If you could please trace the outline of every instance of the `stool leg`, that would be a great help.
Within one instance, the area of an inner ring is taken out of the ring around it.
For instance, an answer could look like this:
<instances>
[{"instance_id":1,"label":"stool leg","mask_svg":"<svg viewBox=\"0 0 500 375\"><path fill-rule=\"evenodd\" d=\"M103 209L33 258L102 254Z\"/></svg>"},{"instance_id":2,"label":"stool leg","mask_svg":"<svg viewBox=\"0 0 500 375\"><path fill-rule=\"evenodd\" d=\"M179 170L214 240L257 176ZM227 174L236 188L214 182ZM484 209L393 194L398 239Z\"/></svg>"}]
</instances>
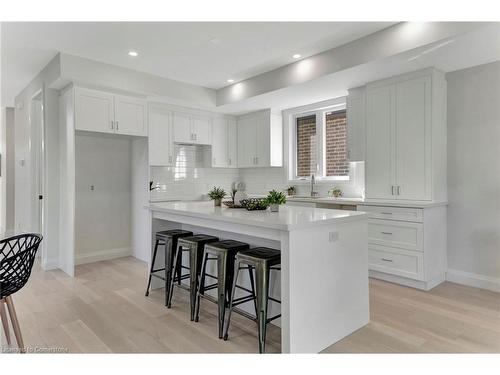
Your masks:
<instances>
[{"instance_id":1,"label":"stool leg","mask_svg":"<svg viewBox=\"0 0 500 375\"><path fill-rule=\"evenodd\" d=\"M200 273L200 279L197 292L195 304L195 314L194 321L197 322L199 321L200 299L201 299L200 294L201 296L204 292L205 276L207 260L208 256L207 252L204 252L203 257L202 263L202 267Z\"/></svg>"},{"instance_id":2,"label":"stool leg","mask_svg":"<svg viewBox=\"0 0 500 375\"><path fill-rule=\"evenodd\" d=\"M175 276L179 267L178 264L178 259L182 259L182 246L178 243L175 252L173 264L173 269L171 273L170 288L168 295L167 308L171 308L171 301L173 296L173 292L175 281Z\"/></svg>"},{"instance_id":3,"label":"stool leg","mask_svg":"<svg viewBox=\"0 0 500 375\"><path fill-rule=\"evenodd\" d=\"M255 314L256 320L258 316L257 299L255 291L255 284L253 274L253 267L249 265L248 268L252 294L254 299L253 300L255 312Z\"/></svg>"},{"instance_id":4,"label":"stool leg","mask_svg":"<svg viewBox=\"0 0 500 375\"><path fill-rule=\"evenodd\" d=\"M223 327L225 318L226 300L226 294L227 290L226 286L227 268L227 256L218 254L217 264L218 284L218 318L219 338L222 339L223 337Z\"/></svg>"},{"instance_id":5,"label":"stool leg","mask_svg":"<svg viewBox=\"0 0 500 375\"><path fill-rule=\"evenodd\" d=\"M159 244L159 240L156 240L155 243L152 260L150 268L149 277L147 288L145 295L146 296L148 296L153 272L158 248Z\"/></svg>"},{"instance_id":6,"label":"stool leg","mask_svg":"<svg viewBox=\"0 0 500 375\"><path fill-rule=\"evenodd\" d=\"M258 314L257 318L259 338L259 353L265 353L265 346L267 323L268 298L269 280L269 268L263 265L258 265L256 268L256 280L257 298Z\"/></svg>"},{"instance_id":7,"label":"stool leg","mask_svg":"<svg viewBox=\"0 0 500 375\"><path fill-rule=\"evenodd\" d=\"M165 242L165 306L169 305L168 304L170 289L171 280L172 272L172 267L173 263L172 262L174 247L174 242L172 238Z\"/></svg>"},{"instance_id":8,"label":"stool leg","mask_svg":"<svg viewBox=\"0 0 500 375\"><path fill-rule=\"evenodd\" d=\"M21 332L19 324L12 299L12 296L6 296L5 299L8 309L13 328L17 343L18 347L19 348L21 353L25 353L25 350Z\"/></svg>"},{"instance_id":9,"label":"stool leg","mask_svg":"<svg viewBox=\"0 0 500 375\"><path fill-rule=\"evenodd\" d=\"M229 303L229 307L227 319L225 326L223 339L226 341L228 338L228 333L230 322L233 306L234 297L238 278L240 265L239 261L236 261L234 271L234 276Z\"/></svg>"},{"instance_id":10,"label":"stool leg","mask_svg":"<svg viewBox=\"0 0 500 375\"><path fill-rule=\"evenodd\" d=\"M198 289L198 274L199 266L198 247L199 246L195 245L190 249L189 253L190 283L190 303L191 321L194 321L195 315L195 302Z\"/></svg>"},{"instance_id":11,"label":"stool leg","mask_svg":"<svg viewBox=\"0 0 500 375\"><path fill-rule=\"evenodd\" d=\"M0 311L1 319L7 343L9 345L11 344L9 326L8 320L5 308L5 299L1 299L0 302Z\"/></svg>"}]
</instances>

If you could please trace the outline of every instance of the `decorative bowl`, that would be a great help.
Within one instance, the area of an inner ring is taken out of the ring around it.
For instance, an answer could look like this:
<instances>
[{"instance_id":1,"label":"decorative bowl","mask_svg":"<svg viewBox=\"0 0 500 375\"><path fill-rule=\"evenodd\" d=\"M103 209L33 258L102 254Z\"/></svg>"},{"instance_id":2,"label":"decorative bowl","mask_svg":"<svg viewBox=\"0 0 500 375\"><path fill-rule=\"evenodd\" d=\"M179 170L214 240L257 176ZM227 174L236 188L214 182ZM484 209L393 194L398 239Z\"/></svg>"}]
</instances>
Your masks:
<instances>
[{"instance_id":1,"label":"decorative bowl","mask_svg":"<svg viewBox=\"0 0 500 375\"><path fill-rule=\"evenodd\" d=\"M231 208L244 208L244 206L242 205L235 204L231 201L224 201L222 202L226 207Z\"/></svg>"},{"instance_id":2,"label":"decorative bowl","mask_svg":"<svg viewBox=\"0 0 500 375\"><path fill-rule=\"evenodd\" d=\"M245 199L241 199L240 204L248 210L250 211L255 210L266 210L269 204L268 203L266 198L249 198Z\"/></svg>"}]
</instances>

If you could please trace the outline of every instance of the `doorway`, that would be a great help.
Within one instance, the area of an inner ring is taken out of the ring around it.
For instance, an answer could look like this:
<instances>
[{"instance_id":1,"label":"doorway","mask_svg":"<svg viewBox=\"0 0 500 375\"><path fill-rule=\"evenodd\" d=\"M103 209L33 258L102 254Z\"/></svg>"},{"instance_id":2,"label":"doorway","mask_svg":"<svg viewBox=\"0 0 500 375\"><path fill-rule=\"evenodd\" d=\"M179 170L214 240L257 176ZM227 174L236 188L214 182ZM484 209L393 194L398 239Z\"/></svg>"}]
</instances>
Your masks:
<instances>
[{"instance_id":1,"label":"doorway","mask_svg":"<svg viewBox=\"0 0 500 375\"><path fill-rule=\"evenodd\" d=\"M43 89L39 89L32 97L30 103L30 112L29 116L31 129L30 146L30 150L32 163L31 170L31 181L33 182L31 192L31 227L33 232L41 234L46 238L45 227L45 206L44 202L45 198L45 134L44 107L44 100ZM42 264L46 264L47 258L46 249L45 245L46 241L41 241L41 251L37 253L42 257Z\"/></svg>"}]
</instances>

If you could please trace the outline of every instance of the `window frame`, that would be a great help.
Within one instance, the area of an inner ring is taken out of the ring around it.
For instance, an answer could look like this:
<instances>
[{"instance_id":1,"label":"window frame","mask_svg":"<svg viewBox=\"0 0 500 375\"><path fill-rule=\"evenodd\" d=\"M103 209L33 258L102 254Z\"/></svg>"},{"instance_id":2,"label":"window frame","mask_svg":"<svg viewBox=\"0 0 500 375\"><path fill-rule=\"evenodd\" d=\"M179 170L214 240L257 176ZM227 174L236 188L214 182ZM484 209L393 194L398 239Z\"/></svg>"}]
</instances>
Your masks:
<instances>
[{"instance_id":1,"label":"window frame","mask_svg":"<svg viewBox=\"0 0 500 375\"><path fill-rule=\"evenodd\" d=\"M325 102L315 104L299 108L289 110L290 120L289 134L290 134L289 173L289 181L292 182L310 181L311 177L297 176L297 119L303 117L314 115L316 116L317 151L317 166L315 175L315 179L320 182L344 181L349 182L351 179L351 172L346 176L326 176L326 113L346 110L346 97L335 99L331 104L325 106Z\"/></svg>"}]
</instances>

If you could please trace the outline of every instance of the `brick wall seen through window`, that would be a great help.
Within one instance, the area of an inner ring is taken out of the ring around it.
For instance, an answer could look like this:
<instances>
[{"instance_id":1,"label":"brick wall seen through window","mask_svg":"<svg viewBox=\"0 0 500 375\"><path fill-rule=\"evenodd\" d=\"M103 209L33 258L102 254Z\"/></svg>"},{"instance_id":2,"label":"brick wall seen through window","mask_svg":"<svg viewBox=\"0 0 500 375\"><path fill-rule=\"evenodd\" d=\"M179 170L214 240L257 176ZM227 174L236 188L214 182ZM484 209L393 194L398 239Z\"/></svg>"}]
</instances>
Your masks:
<instances>
[{"instance_id":1,"label":"brick wall seen through window","mask_svg":"<svg viewBox=\"0 0 500 375\"><path fill-rule=\"evenodd\" d=\"M317 163L317 142L316 115L309 115L311 116L299 117L296 119L297 149L297 177L309 177L311 174L316 173Z\"/></svg>"},{"instance_id":2,"label":"brick wall seen through window","mask_svg":"<svg viewBox=\"0 0 500 375\"><path fill-rule=\"evenodd\" d=\"M348 176L349 172L349 166L347 158L346 110L326 113L325 123L326 127L325 131L326 157L326 176Z\"/></svg>"}]
</instances>

